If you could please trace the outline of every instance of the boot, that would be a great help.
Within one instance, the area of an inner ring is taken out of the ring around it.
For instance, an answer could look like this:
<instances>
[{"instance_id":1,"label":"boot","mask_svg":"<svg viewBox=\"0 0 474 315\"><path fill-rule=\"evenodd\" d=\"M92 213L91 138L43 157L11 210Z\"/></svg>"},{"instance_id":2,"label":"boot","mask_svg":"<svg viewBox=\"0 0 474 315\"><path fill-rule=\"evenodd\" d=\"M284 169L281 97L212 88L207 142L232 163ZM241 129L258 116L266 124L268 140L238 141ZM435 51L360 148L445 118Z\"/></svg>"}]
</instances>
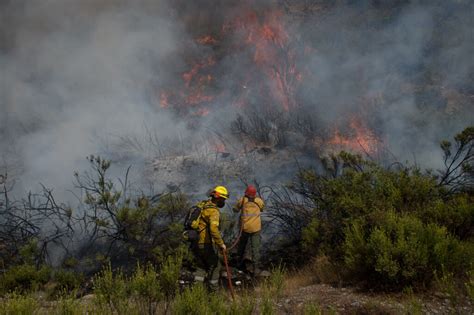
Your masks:
<instances>
[{"instance_id":1,"label":"boot","mask_svg":"<svg viewBox=\"0 0 474 315\"><path fill-rule=\"evenodd\" d=\"M214 293L218 291L219 287L219 280L212 280L208 281L208 290L210 293Z\"/></svg>"},{"instance_id":2,"label":"boot","mask_svg":"<svg viewBox=\"0 0 474 315\"><path fill-rule=\"evenodd\" d=\"M252 273L254 277L258 277L261 272L261 271L258 267L258 265L254 263L252 266Z\"/></svg>"}]
</instances>

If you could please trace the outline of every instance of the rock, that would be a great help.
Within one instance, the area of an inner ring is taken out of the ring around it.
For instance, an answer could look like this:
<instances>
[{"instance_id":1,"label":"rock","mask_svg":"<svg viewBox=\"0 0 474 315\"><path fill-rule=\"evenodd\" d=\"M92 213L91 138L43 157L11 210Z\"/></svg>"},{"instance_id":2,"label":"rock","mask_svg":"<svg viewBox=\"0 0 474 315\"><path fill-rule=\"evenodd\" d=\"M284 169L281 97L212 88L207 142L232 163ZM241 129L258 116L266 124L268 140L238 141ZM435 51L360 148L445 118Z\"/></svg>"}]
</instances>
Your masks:
<instances>
[{"instance_id":1,"label":"rock","mask_svg":"<svg viewBox=\"0 0 474 315\"><path fill-rule=\"evenodd\" d=\"M446 294L445 294L441 292L438 291L433 294L433 295L438 298L442 298L440 299L446 298Z\"/></svg>"},{"instance_id":2,"label":"rock","mask_svg":"<svg viewBox=\"0 0 474 315\"><path fill-rule=\"evenodd\" d=\"M259 273L259 277L264 277L264 278L272 276L271 275L271 273L265 270L264 270Z\"/></svg>"},{"instance_id":3,"label":"rock","mask_svg":"<svg viewBox=\"0 0 474 315\"><path fill-rule=\"evenodd\" d=\"M94 299L95 295L93 294L88 294L82 297L83 302L84 301L89 301L93 299Z\"/></svg>"}]
</instances>

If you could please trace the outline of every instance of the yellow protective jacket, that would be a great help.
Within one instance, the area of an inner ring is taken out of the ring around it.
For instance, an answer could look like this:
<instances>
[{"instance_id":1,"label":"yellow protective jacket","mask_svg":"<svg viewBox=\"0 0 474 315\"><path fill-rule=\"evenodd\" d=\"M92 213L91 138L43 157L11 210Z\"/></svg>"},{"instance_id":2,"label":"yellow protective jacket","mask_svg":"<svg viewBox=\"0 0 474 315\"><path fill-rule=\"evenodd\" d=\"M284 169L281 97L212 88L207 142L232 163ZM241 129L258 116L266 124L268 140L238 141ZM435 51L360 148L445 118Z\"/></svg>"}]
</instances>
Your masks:
<instances>
[{"instance_id":1,"label":"yellow protective jacket","mask_svg":"<svg viewBox=\"0 0 474 315\"><path fill-rule=\"evenodd\" d=\"M254 200L251 200L247 197L241 197L233 209L235 213L241 211L241 220L242 228L243 232L249 233L253 233L257 232L261 230L261 211L263 211L264 203L262 199L258 197L254 198Z\"/></svg>"},{"instance_id":2,"label":"yellow protective jacket","mask_svg":"<svg viewBox=\"0 0 474 315\"><path fill-rule=\"evenodd\" d=\"M220 233L219 228L220 215L219 208L210 200L200 202L197 206L202 207L201 216L199 222L199 239L198 244L206 244L213 243L217 245L225 244Z\"/></svg>"}]
</instances>

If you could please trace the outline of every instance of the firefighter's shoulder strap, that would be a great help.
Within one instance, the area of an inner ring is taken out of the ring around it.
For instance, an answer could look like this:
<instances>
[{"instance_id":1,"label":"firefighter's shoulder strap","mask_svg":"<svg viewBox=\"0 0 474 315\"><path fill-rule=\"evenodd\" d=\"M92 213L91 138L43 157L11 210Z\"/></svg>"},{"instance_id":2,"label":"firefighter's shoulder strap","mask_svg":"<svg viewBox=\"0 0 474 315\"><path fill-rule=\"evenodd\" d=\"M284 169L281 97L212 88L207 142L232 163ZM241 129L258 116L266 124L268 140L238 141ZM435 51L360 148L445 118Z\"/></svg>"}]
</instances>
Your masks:
<instances>
[{"instance_id":1,"label":"firefighter's shoulder strap","mask_svg":"<svg viewBox=\"0 0 474 315\"><path fill-rule=\"evenodd\" d=\"M205 202L201 207L201 212L207 209L215 208L217 207L213 204L208 202ZM208 226L209 224L209 223L201 214L200 217Z\"/></svg>"},{"instance_id":2,"label":"firefighter's shoulder strap","mask_svg":"<svg viewBox=\"0 0 474 315\"><path fill-rule=\"evenodd\" d=\"M240 211L242 211L245 204L249 202L251 202L258 206L258 207L262 212L262 208L261 205L257 202L255 202L255 198L259 198L258 197L252 198L252 200L249 198L245 196L244 196L241 201L240 204Z\"/></svg>"},{"instance_id":3,"label":"firefighter's shoulder strap","mask_svg":"<svg viewBox=\"0 0 474 315\"><path fill-rule=\"evenodd\" d=\"M200 220L203 219L203 221L207 224L206 220L202 217L202 211L206 209L214 207L214 206L206 201L202 201L197 204L190 209L187 216L185 220L185 228L192 229L198 229Z\"/></svg>"}]
</instances>

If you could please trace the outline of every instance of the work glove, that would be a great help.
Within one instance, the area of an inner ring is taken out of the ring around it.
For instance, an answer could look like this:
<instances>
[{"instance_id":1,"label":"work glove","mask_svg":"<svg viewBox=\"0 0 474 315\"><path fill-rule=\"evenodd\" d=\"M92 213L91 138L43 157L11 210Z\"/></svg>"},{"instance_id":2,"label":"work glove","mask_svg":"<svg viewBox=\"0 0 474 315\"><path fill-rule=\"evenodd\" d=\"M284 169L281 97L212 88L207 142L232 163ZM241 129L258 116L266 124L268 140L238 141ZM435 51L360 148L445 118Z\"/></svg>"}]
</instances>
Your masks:
<instances>
[{"instance_id":1,"label":"work glove","mask_svg":"<svg viewBox=\"0 0 474 315\"><path fill-rule=\"evenodd\" d=\"M220 244L220 248L224 253L226 250L226 246L227 245L223 244L221 246Z\"/></svg>"}]
</instances>

